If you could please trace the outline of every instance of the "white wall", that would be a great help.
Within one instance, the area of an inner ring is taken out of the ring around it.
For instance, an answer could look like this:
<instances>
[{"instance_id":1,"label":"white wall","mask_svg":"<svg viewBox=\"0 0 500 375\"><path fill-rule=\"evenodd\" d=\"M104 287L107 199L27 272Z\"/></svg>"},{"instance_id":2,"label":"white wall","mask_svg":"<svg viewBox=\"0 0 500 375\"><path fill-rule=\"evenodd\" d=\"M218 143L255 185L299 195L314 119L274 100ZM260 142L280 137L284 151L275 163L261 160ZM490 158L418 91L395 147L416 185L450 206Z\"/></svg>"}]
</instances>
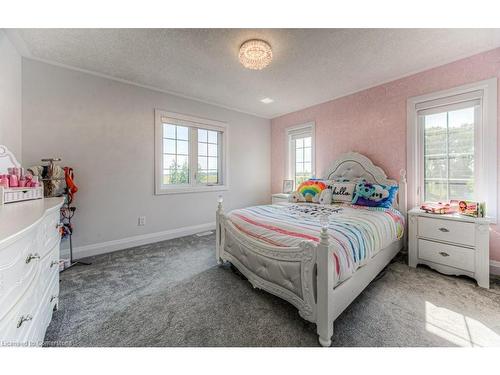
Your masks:
<instances>
[{"instance_id":1,"label":"white wall","mask_svg":"<svg viewBox=\"0 0 500 375\"><path fill-rule=\"evenodd\" d=\"M64 166L73 166L80 191L77 193L74 242L76 247L190 226L214 222L218 192L154 196L154 108L228 122L230 190L223 193L226 209L270 202L270 121L265 119L88 74L23 58L23 160L25 165L37 164L41 158L55 156L62 158ZM146 215L146 227L137 227L137 217ZM87 255L95 251L94 247L86 246Z\"/></svg>"},{"instance_id":2,"label":"white wall","mask_svg":"<svg viewBox=\"0 0 500 375\"><path fill-rule=\"evenodd\" d=\"M17 159L21 162L22 157L21 152L22 111L21 80L21 56L8 39L3 30L0 30L0 144L4 144L13 152Z\"/></svg>"}]
</instances>

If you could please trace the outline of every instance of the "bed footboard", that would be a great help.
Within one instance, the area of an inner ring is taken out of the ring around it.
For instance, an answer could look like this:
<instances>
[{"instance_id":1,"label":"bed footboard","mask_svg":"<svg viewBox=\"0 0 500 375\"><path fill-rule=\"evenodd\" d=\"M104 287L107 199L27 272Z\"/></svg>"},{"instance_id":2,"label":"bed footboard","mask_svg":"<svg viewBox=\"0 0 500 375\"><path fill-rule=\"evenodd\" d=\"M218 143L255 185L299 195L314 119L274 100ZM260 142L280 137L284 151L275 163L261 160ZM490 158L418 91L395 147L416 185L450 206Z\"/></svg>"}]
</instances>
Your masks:
<instances>
[{"instance_id":1,"label":"bed footboard","mask_svg":"<svg viewBox=\"0 0 500 375\"><path fill-rule=\"evenodd\" d=\"M260 288L289 302L297 308L301 317L316 324L316 293L316 253L317 246L311 241L304 241L297 247L284 249L279 247L263 244L241 233L223 214L221 207L217 213L217 226L216 255L219 262L229 261L246 277L255 288Z\"/></svg>"}]
</instances>

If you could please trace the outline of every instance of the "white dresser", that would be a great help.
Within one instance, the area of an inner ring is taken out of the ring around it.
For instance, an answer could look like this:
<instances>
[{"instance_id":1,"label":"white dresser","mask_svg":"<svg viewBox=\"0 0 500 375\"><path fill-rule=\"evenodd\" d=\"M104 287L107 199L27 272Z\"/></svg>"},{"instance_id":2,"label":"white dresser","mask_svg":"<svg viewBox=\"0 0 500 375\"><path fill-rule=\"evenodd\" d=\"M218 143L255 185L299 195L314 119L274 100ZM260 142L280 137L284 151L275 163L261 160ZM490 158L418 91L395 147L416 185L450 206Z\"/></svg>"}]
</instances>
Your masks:
<instances>
[{"instance_id":1,"label":"white dresser","mask_svg":"<svg viewBox=\"0 0 500 375\"><path fill-rule=\"evenodd\" d=\"M424 264L442 273L450 275L464 275L474 278L480 287L489 288L489 220L485 218L475 218L457 215L447 215L429 214L417 208L408 211L409 223L409 266L415 267L419 264Z\"/></svg>"},{"instance_id":2,"label":"white dresser","mask_svg":"<svg viewBox=\"0 0 500 375\"><path fill-rule=\"evenodd\" d=\"M45 333L52 317L52 312L58 305L59 282L59 256L60 236L59 232L60 208L63 202L63 198L48 198L44 199L0 205L0 346L38 346L42 345Z\"/></svg>"}]
</instances>

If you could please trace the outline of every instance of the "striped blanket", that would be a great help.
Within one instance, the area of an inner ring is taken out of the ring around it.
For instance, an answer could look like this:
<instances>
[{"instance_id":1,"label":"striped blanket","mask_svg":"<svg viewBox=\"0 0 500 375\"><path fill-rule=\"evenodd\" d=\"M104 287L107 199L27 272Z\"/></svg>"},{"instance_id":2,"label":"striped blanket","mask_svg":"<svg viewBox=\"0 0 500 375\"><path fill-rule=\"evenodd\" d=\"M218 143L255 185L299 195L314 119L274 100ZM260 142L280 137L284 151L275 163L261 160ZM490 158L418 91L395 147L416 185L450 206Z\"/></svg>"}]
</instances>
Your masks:
<instances>
[{"instance_id":1,"label":"striped blanket","mask_svg":"<svg viewBox=\"0 0 500 375\"><path fill-rule=\"evenodd\" d=\"M321 227L319 220L320 216L328 215L329 219L328 231L330 244L333 248L335 267L335 284L343 281L350 277L360 266L364 264L379 251L403 236L404 224L404 218L397 210L393 209L366 207L347 204L337 205L323 205L303 203L297 204L256 206L231 211L228 215L230 222L243 233L267 244L285 248L298 246L300 242L306 240L319 242Z\"/></svg>"}]
</instances>

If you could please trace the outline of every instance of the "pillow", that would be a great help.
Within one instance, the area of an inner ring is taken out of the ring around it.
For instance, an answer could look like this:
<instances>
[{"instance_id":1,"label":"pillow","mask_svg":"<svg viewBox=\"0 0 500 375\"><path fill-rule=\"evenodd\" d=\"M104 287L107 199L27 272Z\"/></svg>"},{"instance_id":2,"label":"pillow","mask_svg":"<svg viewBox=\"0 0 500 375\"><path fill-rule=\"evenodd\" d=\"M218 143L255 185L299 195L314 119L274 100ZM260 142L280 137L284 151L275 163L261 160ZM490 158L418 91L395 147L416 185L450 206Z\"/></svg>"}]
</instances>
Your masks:
<instances>
[{"instance_id":1,"label":"pillow","mask_svg":"<svg viewBox=\"0 0 500 375\"><path fill-rule=\"evenodd\" d=\"M350 203L353 201L356 184L353 182L335 182L329 186L329 190L330 188L332 192L332 202L345 202Z\"/></svg>"},{"instance_id":2,"label":"pillow","mask_svg":"<svg viewBox=\"0 0 500 375\"><path fill-rule=\"evenodd\" d=\"M319 197L319 204L325 205L326 204L331 204L332 202L332 190L329 188L325 188L327 189L322 190Z\"/></svg>"},{"instance_id":3,"label":"pillow","mask_svg":"<svg viewBox=\"0 0 500 375\"><path fill-rule=\"evenodd\" d=\"M355 187L355 191L352 203L358 205L373 207L377 207L390 208L392 205L398 190L398 186L392 186L370 183L363 180L357 183Z\"/></svg>"},{"instance_id":4,"label":"pillow","mask_svg":"<svg viewBox=\"0 0 500 375\"><path fill-rule=\"evenodd\" d=\"M310 179L305 181L300 184L295 192L290 195L290 201L295 203L300 202L309 202L318 203L320 196L321 192L327 188L327 182L323 180L315 179Z\"/></svg>"}]
</instances>

